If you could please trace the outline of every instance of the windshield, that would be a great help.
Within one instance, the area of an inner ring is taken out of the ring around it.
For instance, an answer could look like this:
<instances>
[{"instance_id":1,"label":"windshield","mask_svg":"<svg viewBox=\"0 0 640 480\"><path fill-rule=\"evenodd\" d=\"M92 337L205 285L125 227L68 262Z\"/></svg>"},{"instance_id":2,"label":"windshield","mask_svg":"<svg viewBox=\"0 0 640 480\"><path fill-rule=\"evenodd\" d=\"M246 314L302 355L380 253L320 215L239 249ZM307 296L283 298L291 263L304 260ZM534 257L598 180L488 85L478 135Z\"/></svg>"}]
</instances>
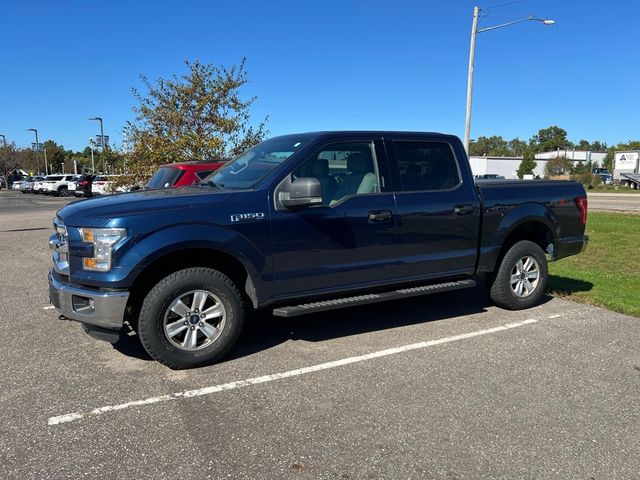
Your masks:
<instances>
[{"instance_id":1,"label":"windshield","mask_svg":"<svg viewBox=\"0 0 640 480\"><path fill-rule=\"evenodd\" d=\"M277 138L263 142L248 150L202 181L202 185L235 189L251 189L258 185L269 173L306 144L309 136L288 136L284 138Z\"/></svg>"},{"instance_id":2,"label":"windshield","mask_svg":"<svg viewBox=\"0 0 640 480\"><path fill-rule=\"evenodd\" d=\"M146 188L151 189L158 189L170 187L174 185L177 182L184 172L185 171L177 168L164 167L160 167L156 172L151 178L147 184Z\"/></svg>"}]
</instances>

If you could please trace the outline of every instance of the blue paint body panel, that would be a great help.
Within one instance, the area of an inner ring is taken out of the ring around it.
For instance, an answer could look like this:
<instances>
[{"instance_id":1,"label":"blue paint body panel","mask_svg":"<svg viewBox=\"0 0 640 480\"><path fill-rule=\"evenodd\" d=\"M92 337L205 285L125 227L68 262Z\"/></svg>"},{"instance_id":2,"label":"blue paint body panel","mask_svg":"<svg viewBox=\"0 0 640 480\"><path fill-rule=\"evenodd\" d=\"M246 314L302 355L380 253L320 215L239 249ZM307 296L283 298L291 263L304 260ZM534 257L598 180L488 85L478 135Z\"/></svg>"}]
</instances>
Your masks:
<instances>
[{"instance_id":1,"label":"blue paint body panel","mask_svg":"<svg viewBox=\"0 0 640 480\"><path fill-rule=\"evenodd\" d=\"M530 221L547 230L557 258L579 252L586 239L575 199L585 195L583 187L575 182L521 181L497 181L474 183L466 155L458 138L444 134L389 132L320 132L308 135L308 144L270 172L255 188L245 190L205 187L193 187L129 193L79 201L62 208L57 214L68 230L70 259L68 276L56 275L57 280L107 290L129 290L149 265L178 252L195 248L224 253L237 259L245 269L255 289L255 302L258 307L288 300L440 278L462 278L494 270L506 237L521 225ZM298 209L283 209L275 200L276 189L296 167L325 145L349 141L371 141L375 145L382 186L380 192L351 196L333 205L321 205ZM447 191L400 191L398 169L392 146L395 140L447 142L454 152L461 179L460 184ZM113 268L108 272L93 272L82 269L82 258L92 256L92 247L80 242L81 227L126 227L128 237L113 250ZM371 222L370 212L389 211L389 219ZM461 206L467 209L463 215L456 209Z\"/></svg>"}]
</instances>

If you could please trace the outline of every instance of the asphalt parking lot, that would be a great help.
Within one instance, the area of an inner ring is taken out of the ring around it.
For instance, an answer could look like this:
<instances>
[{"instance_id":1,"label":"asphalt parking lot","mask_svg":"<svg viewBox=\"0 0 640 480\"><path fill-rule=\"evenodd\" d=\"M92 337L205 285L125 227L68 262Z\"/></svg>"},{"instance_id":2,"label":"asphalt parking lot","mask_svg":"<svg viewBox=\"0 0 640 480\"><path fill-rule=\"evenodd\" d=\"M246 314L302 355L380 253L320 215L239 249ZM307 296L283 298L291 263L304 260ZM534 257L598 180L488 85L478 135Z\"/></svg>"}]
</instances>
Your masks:
<instances>
[{"instance_id":1,"label":"asphalt parking lot","mask_svg":"<svg viewBox=\"0 0 640 480\"><path fill-rule=\"evenodd\" d=\"M589 208L592 209L614 211L636 212L640 213L640 195L638 194L621 192L619 193L588 193Z\"/></svg>"},{"instance_id":2,"label":"asphalt parking lot","mask_svg":"<svg viewBox=\"0 0 640 480\"><path fill-rule=\"evenodd\" d=\"M48 303L46 276L50 263L47 241L54 211L69 200L1 191L0 196L0 289L1 294L0 355L4 373L0 378L0 478L314 478L364 479L417 478L473 479L480 478L638 478L640 462L640 322L635 318L555 298L545 298L542 304L528 311L510 312L490 306L481 288L289 319L260 315L251 322L238 346L224 363L188 371L173 371L149 359L132 335L113 345L89 338L76 323L58 320Z\"/></svg>"}]
</instances>

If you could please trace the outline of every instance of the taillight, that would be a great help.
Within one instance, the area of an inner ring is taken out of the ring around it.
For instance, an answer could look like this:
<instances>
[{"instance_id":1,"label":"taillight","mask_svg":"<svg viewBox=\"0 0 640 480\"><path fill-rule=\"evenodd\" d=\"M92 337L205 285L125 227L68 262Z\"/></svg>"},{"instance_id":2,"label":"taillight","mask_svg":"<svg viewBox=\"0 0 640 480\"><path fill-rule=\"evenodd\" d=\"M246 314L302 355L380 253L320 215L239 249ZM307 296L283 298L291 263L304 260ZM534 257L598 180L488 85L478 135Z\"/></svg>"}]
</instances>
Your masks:
<instances>
[{"instance_id":1,"label":"taillight","mask_svg":"<svg viewBox=\"0 0 640 480\"><path fill-rule=\"evenodd\" d=\"M586 195L581 197L577 197L575 200L576 205L580 212L580 218L581 224L585 225L587 220L587 213L588 203Z\"/></svg>"}]
</instances>

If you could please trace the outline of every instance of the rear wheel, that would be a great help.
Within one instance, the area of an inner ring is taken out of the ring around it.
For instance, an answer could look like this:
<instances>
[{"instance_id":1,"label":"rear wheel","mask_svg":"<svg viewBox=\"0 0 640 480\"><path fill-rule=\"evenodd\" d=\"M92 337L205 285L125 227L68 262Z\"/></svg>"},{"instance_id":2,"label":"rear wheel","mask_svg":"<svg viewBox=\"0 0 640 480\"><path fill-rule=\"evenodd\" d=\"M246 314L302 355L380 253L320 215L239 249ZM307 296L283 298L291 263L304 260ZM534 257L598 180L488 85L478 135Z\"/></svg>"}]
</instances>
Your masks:
<instances>
[{"instance_id":1,"label":"rear wheel","mask_svg":"<svg viewBox=\"0 0 640 480\"><path fill-rule=\"evenodd\" d=\"M231 280L220 272L212 269L196 267L184 269L169 275L156 284L143 301L138 321L138 333L143 346L153 358L174 369L196 367L212 363L227 353L237 340L241 332L244 320L244 304L241 294Z\"/></svg>"},{"instance_id":2,"label":"rear wheel","mask_svg":"<svg viewBox=\"0 0 640 480\"><path fill-rule=\"evenodd\" d=\"M533 242L524 240L516 243L507 251L500 264L498 271L488 279L488 285L490 297L497 306L512 310L518 310L531 307L538 303L545 290L548 277L547 261L543 250Z\"/></svg>"},{"instance_id":3,"label":"rear wheel","mask_svg":"<svg viewBox=\"0 0 640 480\"><path fill-rule=\"evenodd\" d=\"M57 192L57 195L61 197L65 197L68 196L68 188L65 186L61 187L60 187Z\"/></svg>"}]
</instances>

